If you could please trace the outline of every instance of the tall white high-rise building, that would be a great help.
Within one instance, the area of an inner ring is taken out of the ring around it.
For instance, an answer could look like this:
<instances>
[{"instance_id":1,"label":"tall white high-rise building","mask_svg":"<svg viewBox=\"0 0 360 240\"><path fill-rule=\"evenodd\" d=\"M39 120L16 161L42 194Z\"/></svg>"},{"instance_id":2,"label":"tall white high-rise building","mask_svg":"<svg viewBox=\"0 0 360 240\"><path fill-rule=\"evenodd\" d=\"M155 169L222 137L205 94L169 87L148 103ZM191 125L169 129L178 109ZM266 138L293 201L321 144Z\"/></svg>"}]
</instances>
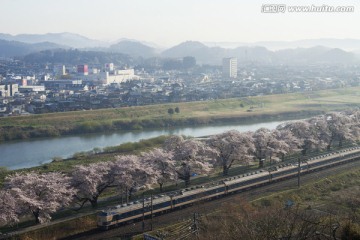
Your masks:
<instances>
[{"instance_id":1,"label":"tall white high-rise building","mask_svg":"<svg viewBox=\"0 0 360 240\"><path fill-rule=\"evenodd\" d=\"M222 64L223 62L223 77L228 78L236 78L237 76L237 58L224 58Z\"/></svg>"},{"instance_id":2,"label":"tall white high-rise building","mask_svg":"<svg viewBox=\"0 0 360 240\"><path fill-rule=\"evenodd\" d=\"M57 75L61 75L59 76L66 75L66 70L65 65L58 65L54 66L54 73Z\"/></svg>"}]
</instances>

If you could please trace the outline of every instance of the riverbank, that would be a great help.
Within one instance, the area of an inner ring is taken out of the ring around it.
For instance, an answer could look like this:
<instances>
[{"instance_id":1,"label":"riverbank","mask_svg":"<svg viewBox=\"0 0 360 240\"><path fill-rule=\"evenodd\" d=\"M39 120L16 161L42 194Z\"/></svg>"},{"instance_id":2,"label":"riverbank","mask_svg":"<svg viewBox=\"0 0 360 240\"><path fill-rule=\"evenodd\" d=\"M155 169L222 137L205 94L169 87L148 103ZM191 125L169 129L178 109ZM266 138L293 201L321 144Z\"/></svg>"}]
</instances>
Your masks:
<instances>
[{"instance_id":1,"label":"riverbank","mask_svg":"<svg viewBox=\"0 0 360 240\"><path fill-rule=\"evenodd\" d=\"M359 106L358 99L358 94L360 87L349 88L300 93L260 96L244 98L216 100L211 101L179 103L145 106L72 112L45 114L4 118L0 118L0 142L33 138L50 137L87 133L110 132L120 130L138 130L156 128L202 125L221 123L240 123L248 121L264 121L308 117L329 111L346 109ZM170 113L169 109L179 108L179 112Z\"/></svg>"},{"instance_id":2,"label":"riverbank","mask_svg":"<svg viewBox=\"0 0 360 240\"><path fill-rule=\"evenodd\" d=\"M54 159L57 161L63 159L74 158L78 159L81 157L87 156L91 153L100 153L119 145L124 144L120 148L127 149L131 149L136 146L161 136L178 135L197 137L219 134L231 130L237 130L241 132L251 131L255 131L260 128L275 129L279 124L292 119L281 119L281 121L242 122L241 124L227 124L223 123L194 126L151 129L128 131L116 131L109 133L102 133L82 134L75 136L67 136L38 139L23 140L7 142L0 144L1 160L0 165L12 170L37 166L49 163Z\"/></svg>"}]
</instances>

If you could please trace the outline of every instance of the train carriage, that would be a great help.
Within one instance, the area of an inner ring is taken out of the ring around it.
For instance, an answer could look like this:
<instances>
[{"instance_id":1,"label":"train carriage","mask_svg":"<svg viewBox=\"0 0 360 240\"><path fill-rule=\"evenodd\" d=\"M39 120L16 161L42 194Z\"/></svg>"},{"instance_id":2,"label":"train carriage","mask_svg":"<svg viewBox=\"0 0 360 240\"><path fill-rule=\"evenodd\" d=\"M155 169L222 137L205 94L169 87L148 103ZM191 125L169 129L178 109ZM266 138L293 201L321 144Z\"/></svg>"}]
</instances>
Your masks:
<instances>
[{"instance_id":1,"label":"train carriage","mask_svg":"<svg viewBox=\"0 0 360 240\"><path fill-rule=\"evenodd\" d=\"M271 168L257 171L237 176L224 179L220 181L209 183L202 186L198 186L155 196L152 200L149 198L139 201L126 205L119 205L99 212L97 224L100 229L107 229L112 226L115 226L139 220L152 214L159 214L166 211L178 209L195 203L201 201L206 201L225 196L233 193L240 192L274 182L283 180L297 176L299 171L299 166L296 164L291 164L280 164ZM330 153L304 160L300 164L300 173L304 174L325 168L342 164L352 161L360 160L360 147L353 147L334 153Z\"/></svg>"}]
</instances>

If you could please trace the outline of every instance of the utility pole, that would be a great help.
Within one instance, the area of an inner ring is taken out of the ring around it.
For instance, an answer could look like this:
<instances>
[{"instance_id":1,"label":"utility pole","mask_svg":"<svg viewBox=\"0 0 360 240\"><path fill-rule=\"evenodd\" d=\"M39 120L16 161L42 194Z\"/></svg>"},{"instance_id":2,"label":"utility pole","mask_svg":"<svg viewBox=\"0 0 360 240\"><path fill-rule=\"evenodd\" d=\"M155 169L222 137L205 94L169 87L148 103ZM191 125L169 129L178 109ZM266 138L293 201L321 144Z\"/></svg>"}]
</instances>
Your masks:
<instances>
[{"instance_id":1,"label":"utility pole","mask_svg":"<svg viewBox=\"0 0 360 240\"><path fill-rule=\"evenodd\" d=\"M198 221L197 216L199 214L195 213L193 215L193 229L192 229L194 234L197 235L198 235L198 229L199 229L198 225Z\"/></svg>"},{"instance_id":2,"label":"utility pole","mask_svg":"<svg viewBox=\"0 0 360 240\"><path fill-rule=\"evenodd\" d=\"M143 194L143 199L142 214L142 231L144 234L145 228L145 201L144 192Z\"/></svg>"},{"instance_id":3,"label":"utility pole","mask_svg":"<svg viewBox=\"0 0 360 240\"><path fill-rule=\"evenodd\" d=\"M153 194L151 194L151 232L153 229Z\"/></svg>"},{"instance_id":4,"label":"utility pole","mask_svg":"<svg viewBox=\"0 0 360 240\"><path fill-rule=\"evenodd\" d=\"M269 174L269 182L273 181L272 180L272 174L270 170L268 170Z\"/></svg>"},{"instance_id":5,"label":"utility pole","mask_svg":"<svg viewBox=\"0 0 360 240\"><path fill-rule=\"evenodd\" d=\"M298 188L300 188L300 179L301 165L301 157L299 157L298 160Z\"/></svg>"}]
</instances>

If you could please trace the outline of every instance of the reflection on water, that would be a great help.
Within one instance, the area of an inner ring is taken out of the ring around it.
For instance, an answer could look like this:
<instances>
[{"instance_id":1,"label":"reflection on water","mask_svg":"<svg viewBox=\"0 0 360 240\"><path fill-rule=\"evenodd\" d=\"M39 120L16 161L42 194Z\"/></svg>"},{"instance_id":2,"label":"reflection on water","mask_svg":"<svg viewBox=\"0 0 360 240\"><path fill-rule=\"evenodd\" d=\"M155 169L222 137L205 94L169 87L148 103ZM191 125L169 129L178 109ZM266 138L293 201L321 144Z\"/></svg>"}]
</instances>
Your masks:
<instances>
[{"instance_id":1,"label":"reflection on water","mask_svg":"<svg viewBox=\"0 0 360 240\"><path fill-rule=\"evenodd\" d=\"M201 126L169 129L148 130L125 132L118 132L110 134L95 134L55 138L36 140L19 141L0 144L0 166L4 166L10 169L16 169L36 166L50 162L53 157L59 157L66 158L71 156L77 152L93 150L96 147L101 148L118 145L127 142L136 142L142 139L146 139L156 137L162 135L169 135L174 134L178 135L195 136L195 137L211 135L234 129L242 132L247 131L254 131L263 127L273 129L283 121L277 121L275 122L249 124Z\"/></svg>"}]
</instances>

